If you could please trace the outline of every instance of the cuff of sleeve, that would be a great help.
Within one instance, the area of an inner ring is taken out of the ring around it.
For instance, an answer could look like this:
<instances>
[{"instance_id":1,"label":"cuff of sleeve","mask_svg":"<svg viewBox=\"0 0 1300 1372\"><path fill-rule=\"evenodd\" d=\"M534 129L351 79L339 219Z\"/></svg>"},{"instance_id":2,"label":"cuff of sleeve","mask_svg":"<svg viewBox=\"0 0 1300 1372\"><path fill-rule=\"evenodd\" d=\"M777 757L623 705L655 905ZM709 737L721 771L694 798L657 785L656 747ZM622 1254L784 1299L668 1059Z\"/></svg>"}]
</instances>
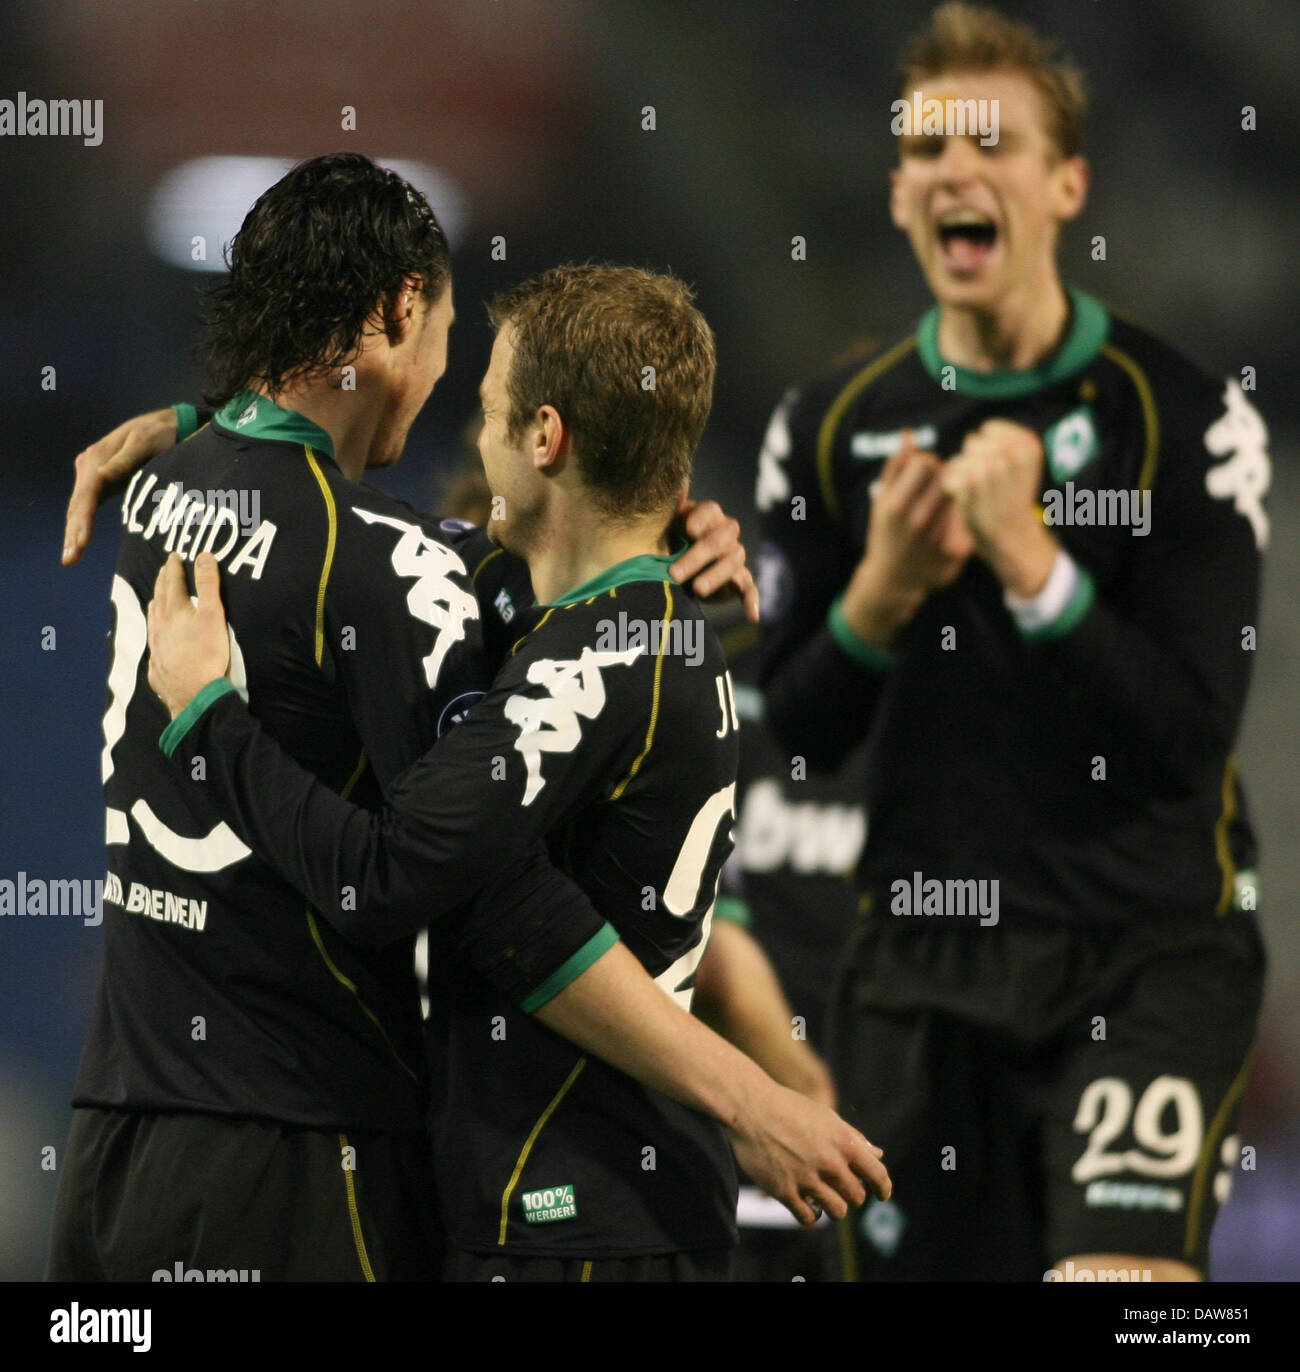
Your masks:
<instances>
[{"instance_id":1,"label":"cuff of sleeve","mask_svg":"<svg viewBox=\"0 0 1300 1372\"><path fill-rule=\"evenodd\" d=\"M186 735L211 705L235 688L225 676L210 682L199 691L176 718L170 722L160 737L159 746L167 757L171 758Z\"/></svg>"},{"instance_id":2,"label":"cuff of sleeve","mask_svg":"<svg viewBox=\"0 0 1300 1372\"><path fill-rule=\"evenodd\" d=\"M898 659L894 653L874 647L858 636L847 622L842 606L844 597L840 596L832 605L828 615L828 623L832 636L842 652L858 664L871 670L881 672L888 671Z\"/></svg>"},{"instance_id":3,"label":"cuff of sleeve","mask_svg":"<svg viewBox=\"0 0 1300 1372\"><path fill-rule=\"evenodd\" d=\"M194 405L182 402L171 406L176 416L177 428L177 443L182 442L193 434L198 429L198 419L197 410Z\"/></svg>"},{"instance_id":4,"label":"cuff of sleeve","mask_svg":"<svg viewBox=\"0 0 1300 1372\"><path fill-rule=\"evenodd\" d=\"M539 986L519 1004L526 1013L534 1013L576 979L618 942L618 934L609 923L605 923L588 941L571 956Z\"/></svg>"},{"instance_id":5,"label":"cuff of sleeve","mask_svg":"<svg viewBox=\"0 0 1300 1372\"><path fill-rule=\"evenodd\" d=\"M716 900L714 908L715 919L728 921L748 929L752 923L752 915L748 904L740 898L731 896L719 896Z\"/></svg>"},{"instance_id":6,"label":"cuff of sleeve","mask_svg":"<svg viewBox=\"0 0 1300 1372\"><path fill-rule=\"evenodd\" d=\"M1022 637L1030 641L1049 641L1063 637L1071 631L1087 613L1095 597L1095 585L1089 573L1076 562L1062 549L1057 556L1045 585L1034 597L1019 597L1010 592L1005 593L1004 600L1014 619Z\"/></svg>"}]
</instances>

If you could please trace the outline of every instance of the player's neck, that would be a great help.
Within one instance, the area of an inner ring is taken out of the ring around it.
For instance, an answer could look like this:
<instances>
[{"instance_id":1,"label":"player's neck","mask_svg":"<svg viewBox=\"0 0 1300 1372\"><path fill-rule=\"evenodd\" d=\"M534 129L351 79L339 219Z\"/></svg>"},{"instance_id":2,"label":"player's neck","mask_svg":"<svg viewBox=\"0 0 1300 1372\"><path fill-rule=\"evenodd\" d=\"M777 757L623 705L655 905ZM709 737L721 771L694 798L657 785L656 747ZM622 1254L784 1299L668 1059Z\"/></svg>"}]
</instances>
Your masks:
<instances>
[{"instance_id":1,"label":"player's neck","mask_svg":"<svg viewBox=\"0 0 1300 1372\"><path fill-rule=\"evenodd\" d=\"M990 308L941 305L938 329L938 346L943 361L971 371L982 373L1032 368L1056 349L1067 326L1070 313L1069 299L1056 273L1041 284L1019 288Z\"/></svg>"},{"instance_id":2,"label":"player's neck","mask_svg":"<svg viewBox=\"0 0 1300 1372\"><path fill-rule=\"evenodd\" d=\"M630 558L642 555L667 555L670 550L665 536L667 519L652 517L633 524L613 524L586 506L552 509L534 531L528 548L522 551L529 565L534 592L540 604L548 604Z\"/></svg>"},{"instance_id":3,"label":"player's neck","mask_svg":"<svg viewBox=\"0 0 1300 1372\"><path fill-rule=\"evenodd\" d=\"M379 402L371 402L362 392L309 383L289 385L272 398L261 386L251 388L267 396L282 408L295 411L325 430L332 440L335 461L348 479L355 482L361 481L379 421Z\"/></svg>"}]
</instances>

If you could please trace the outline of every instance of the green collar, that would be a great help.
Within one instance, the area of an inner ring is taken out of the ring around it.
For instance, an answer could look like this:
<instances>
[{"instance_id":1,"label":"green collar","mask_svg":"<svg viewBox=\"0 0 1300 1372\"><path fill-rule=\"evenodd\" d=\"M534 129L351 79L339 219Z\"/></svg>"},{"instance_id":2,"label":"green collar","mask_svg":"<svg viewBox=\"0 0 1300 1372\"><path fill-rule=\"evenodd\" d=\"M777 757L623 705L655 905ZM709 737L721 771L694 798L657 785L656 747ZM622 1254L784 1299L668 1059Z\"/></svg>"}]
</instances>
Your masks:
<instances>
[{"instance_id":1,"label":"green collar","mask_svg":"<svg viewBox=\"0 0 1300 1372\"><path fill-rule=\"evenodd\" d=\"M1002 370L989 373L976 372L945 362L938 348L939 306L933 306L923 317L917 329L917 349L922 364L933 379L942 383L942 370L949 366L955 375L955 389L958 393L983 398L1010 398L1032 394L1077 373L1096 357L1108 336L1110 317L1105 307L1092 297L1071 287L1066 287L1072 306L1071 324L1065 340L1045 362L1025 370Z\"/></svg>"},{"instance_id":2,"label":"green collar","mask_svg":"<svg viewBox=\"0 0 1300 1372\"><path fill-rule=\"evenodd\" d=\"M592 579L568 592L554 601L553 606L560 607L575 604L605 593L620 585L640 581L657 582L669 580L668 569L679 553L671 556L642 554L623 561L610 567Z\"/></svg>"},{"instance_id":3,"label":"green collar","mask_svg":"<svg viewBox=\"0 0 1300 1372\"><path fill-rule=\"evenodd\" d=\"M305 444L334 458L334 447L330 434L298 412L281 407L266 397L246 389L237 394L214 417L216 422L232 433L248 435L260 439Z\"/></svg>"}]
</instances>

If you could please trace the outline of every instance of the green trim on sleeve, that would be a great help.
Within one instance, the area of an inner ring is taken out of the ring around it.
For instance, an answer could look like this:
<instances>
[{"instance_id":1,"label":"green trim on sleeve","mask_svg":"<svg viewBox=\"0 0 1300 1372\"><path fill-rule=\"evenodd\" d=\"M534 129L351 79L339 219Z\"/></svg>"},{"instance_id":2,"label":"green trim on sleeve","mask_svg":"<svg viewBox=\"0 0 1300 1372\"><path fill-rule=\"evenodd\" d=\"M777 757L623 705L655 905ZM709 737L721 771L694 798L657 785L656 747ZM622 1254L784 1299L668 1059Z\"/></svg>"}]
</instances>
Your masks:
<instances>
[{"instance_id":1,"label":"green trim on sleeve","mask_svg":"<svg viewBox=\"0 0 1300 1372\"><path fill-rule=\"evenodd\" d=\"M1095 583L1087 570L1080 566L1078 570L1079 579L1074 594L1056 617L1048 623L1029 630L1020 628L1022 638L1030 642L1046 642L1062 638L1071 632L1087 614L1095 598Z\"/></svg>"},{"instance_id":2,"label":"green trim on sleeve","mask_svg":"<svg viewBox=\"0 0 1300 1372\"><path fill-rule=\"evenodd\" d=\"M171 406L175 414L177 430L176 439L177 443L183 442L197 430L198 426L197 408L189 403L181 402Z\"/></svg>"},{"instance_id":3,"label":"green trim on sleeve","mask_svg":"<svg viewBox=\"0 0 1300 1372\"><path fill-rule=\"evenodd\" d=\"M193 726L212 704L226 694L234 690L232 683L224 676L211 681L198 692L175 719L170 722L160 737L159 746L169 758L173 757L176 749Z\"/></svg>"},{"instance_id":4,"label":"green trim on sleeve","mask_svg":"<svg viewBox=\"0 0 1300 1372\"><path fill-rule=\"evenodd\" d=\"M859 637L848 623L842 608L844 596L840 596L832 605L828 615L828 624L834 639L842 651L859 665L878 672L888 671L896 662L896 654L876 648Z\"/></svg>"},{"instance_id":5,"label":"green trim on sleeve","mask_svg":"<svg viewBox=\"0 0 1300 1372\"><path fill-rule=\"evenodd\" d=\"M609 923L605 923L590 939L520 1003L520 1008L530 1014L534 1013L574 981L619 941L618 934Z\"/></svg>"},{"instance_id":6,"label":"green trim on sleeve","mask_svg":"<svg viewBox=\"0 0 1300 1372\"><path fill-rule=\"evenodd\" d=\"M714 910L715 919L730 922L747 929L752 926L752 913L747 902L738 897L722 895L716 899Z\"/></svg>"}]
</instances>

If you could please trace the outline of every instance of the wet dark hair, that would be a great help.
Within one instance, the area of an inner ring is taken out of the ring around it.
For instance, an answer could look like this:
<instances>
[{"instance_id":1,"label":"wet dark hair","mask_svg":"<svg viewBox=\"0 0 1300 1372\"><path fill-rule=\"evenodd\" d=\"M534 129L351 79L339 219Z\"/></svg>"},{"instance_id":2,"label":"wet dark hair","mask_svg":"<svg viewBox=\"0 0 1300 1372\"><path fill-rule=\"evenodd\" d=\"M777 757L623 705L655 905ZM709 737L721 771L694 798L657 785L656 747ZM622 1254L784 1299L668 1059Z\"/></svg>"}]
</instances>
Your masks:
<instances>
[{"instance_id":1,"label":"wet dark hair","mask_svg":"<svg viewBox=\"0 0 1300 1372\"><path fill-rule=\"evenodd\" d=\"M396 291L409 274L420 274L429 305L438 299L451 274L446 237L425 197L397 174L358 154L336 153L301 162L256 201L226 252L229 274L206 293L204 344L210 379L207 403L219 408L241 390L258 381L274 396L290 381L334 370L357 357L363 333L383 295Z\"/></svg>"}]
</instances>

